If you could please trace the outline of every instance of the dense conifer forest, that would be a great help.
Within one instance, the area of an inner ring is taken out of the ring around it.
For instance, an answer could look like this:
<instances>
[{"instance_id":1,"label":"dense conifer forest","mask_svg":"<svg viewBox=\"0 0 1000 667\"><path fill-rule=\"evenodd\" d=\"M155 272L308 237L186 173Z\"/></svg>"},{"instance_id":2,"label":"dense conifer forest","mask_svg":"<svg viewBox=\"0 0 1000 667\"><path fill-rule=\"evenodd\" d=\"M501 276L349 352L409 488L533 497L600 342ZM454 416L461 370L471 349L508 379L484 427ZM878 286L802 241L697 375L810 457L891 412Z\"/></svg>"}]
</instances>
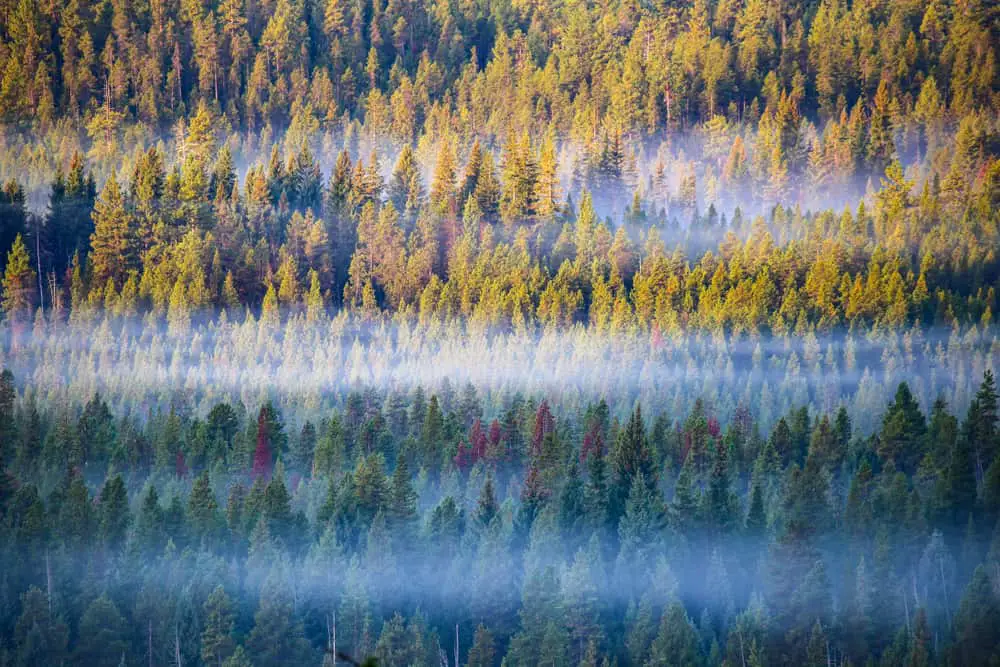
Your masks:
<instances>
[{"instance_id":1,"label":"dense conifer forest","mask_svg":"<svg viewBox=\"0 0 1000 667\"><path fill-rule=\"evenodd\" d=\"M0 1L0 665L255 667L350 664L441 667L1000 666L1000 417L998 413L1000 230L1000 9L984 0L9 0Z\"/></svg>"}]
</instances>

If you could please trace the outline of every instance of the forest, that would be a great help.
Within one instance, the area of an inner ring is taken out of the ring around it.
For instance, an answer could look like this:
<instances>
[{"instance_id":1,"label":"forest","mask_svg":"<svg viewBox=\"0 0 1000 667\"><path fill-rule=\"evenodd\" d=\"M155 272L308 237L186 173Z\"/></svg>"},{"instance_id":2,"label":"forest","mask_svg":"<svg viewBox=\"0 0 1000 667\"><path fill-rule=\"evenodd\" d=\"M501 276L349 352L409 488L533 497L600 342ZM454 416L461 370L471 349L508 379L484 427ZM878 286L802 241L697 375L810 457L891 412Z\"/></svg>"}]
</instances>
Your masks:
<instances>
[{"instance_id":1,"label":"forest","mask_svg":"<svg viewBox=\"0 0 1000 667\"><path fill-rule=\"evenodd\" d=\"M1000 8L981 0L0 0L0 666L313 666L529 667L1000 666L1000 417L995 373L1000 366Z\"/></svg>"}]
</instances>

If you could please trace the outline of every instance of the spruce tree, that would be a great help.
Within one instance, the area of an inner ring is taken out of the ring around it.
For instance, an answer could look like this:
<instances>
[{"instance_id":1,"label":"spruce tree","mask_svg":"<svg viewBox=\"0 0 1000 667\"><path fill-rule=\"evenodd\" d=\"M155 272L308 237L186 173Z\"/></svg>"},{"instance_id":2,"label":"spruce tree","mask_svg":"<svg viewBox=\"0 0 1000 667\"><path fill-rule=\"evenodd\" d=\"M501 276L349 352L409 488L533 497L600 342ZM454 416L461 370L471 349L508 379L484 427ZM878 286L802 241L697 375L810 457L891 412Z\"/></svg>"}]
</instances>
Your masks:
<instances>
[{"instance_id":1,"label":"spruce tree","mask_svg":"<svg viewBox=\"0 0 1000 667\"><path fill-rule=\"evenodd\" d=\"M110 278L118 288L123 285L127 272L138 267L138 238L133 217L126 208L125 199L118 182L115 178L111 178L105 185L93 211L94 230L91 236L91 247L89 261L93 284L103 286Z\"/></svg>"},{"instance_id":2,"label":"spruce tree","mask_svg":"<svg viewBox=\"0 0 1000 667\"><path fill-rule=\"evenodd\" d=\"M2 285L2 300L0 306L9 324L16 328L23 326L29 322L32 316L32 308L35 302L35 294L37 287L35 272L31 266L31 261L21 234L17 234L7 256Z\"/></svg>"},{"instance_id":3,"label":"spruce tree","mask_svg":"<svg viewBox=\"0 0 1000 667\"><path fill-rule=\"evenodd\" d=\"M68 628L59 616L53 613L51 602L43 591L32 585L21 597L21 612L14 627L14 664L25 667L43 664L62 664L68 657L67 649L69 636Z\"/></svg>"},{"instance_id":4,"label":"spruce tree","mask_svg":"<svg viewBox=\"0 0 1000 667\"><path fill-rule=\"evenodd\" d=\"M101 536L108 549L112 552L118 552L124 544L127 532L131 522L126 486L120 474L107 480L100 494L99 501L99 519Z\"/></svg>"},{"instance_id":5,"label":"spruce tree","mask_svg":"<svg viewBox=\"0 0 1000 667\"><path fill-rule=\"evenodd\" d=\"M125 620L114 603L105 594L91 602L84 612L80 620L78 639L76 646L75 655L80 664L92 665L96 667L118 667L122 658L128 651L128 629Z\"/></svg>"},{"instance_id":6,"label":"spruce tree","mask_svg":"<svg viewBox=\"0 0 1000 667\"><path fill-rule=\"evenodd\" d=\"M218 585L207 598L204 605L204 627L201 637L201 659L206 665L221 667L233 655L236 648L233 638L235 626L235 616L232 603L222 585Z\"/></svg>"},{"instance_id":7,"label":"spruce tree","mask_svg":"<svg viewBox=\"0 0 1000 667\"><path fill-rule=\"evenodd\" d=\"M217 501L209 479L208 471L205 471L195 479L187 504L187 522L193 539L209 548L217 540L221 524L221 518Z\"/></svg>"}]
</instances>

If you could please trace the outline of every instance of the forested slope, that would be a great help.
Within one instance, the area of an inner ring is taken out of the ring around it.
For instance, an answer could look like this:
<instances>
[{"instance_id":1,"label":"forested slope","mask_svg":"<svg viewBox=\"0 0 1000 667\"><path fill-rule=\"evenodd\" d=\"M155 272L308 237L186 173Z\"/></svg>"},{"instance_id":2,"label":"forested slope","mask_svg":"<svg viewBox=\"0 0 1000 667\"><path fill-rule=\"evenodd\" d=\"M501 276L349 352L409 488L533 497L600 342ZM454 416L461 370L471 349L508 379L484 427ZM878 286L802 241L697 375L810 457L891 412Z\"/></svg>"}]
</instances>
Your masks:
<instances>
[{"instance_id":1,"label":"forested slope","mask_svg":"<svg viewBox=\"0 0 1000 667\"><path fill-rule=\"evenodd\" d=\"M0 665L332 665L335 650L388 665L726 665L1000 665L1000 441L994 373L1000 362L995 316L1000 279L1000 11L989 2L702 0L691 2L469 0L0 0L0 587Z\"/></svg>"}]
</instances>

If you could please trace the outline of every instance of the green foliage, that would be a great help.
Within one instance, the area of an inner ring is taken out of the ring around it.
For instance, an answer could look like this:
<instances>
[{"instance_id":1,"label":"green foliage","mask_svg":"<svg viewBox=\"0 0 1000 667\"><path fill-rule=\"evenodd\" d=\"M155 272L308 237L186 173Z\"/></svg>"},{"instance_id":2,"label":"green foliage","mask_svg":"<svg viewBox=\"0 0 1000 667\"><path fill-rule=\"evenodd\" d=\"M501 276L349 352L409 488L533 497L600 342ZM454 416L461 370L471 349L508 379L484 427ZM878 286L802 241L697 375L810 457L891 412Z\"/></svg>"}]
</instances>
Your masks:
<instances>
[{"instance_id":1,"label":"green foliage","mask_svg":"<svg viewBox=\"0 0 1000 667\"><path fill-rule=\"evenodd\" d=\"M573 411L518 397L495 402L491 391L414 393L409 401L374 391L351 393L323 420L315 449L292 443L302 473L287 474L280 459L269 478L227 466L237 448L252 448L259 434L280 443L284 422L272 404L254 412L224 401L205 407L205 420L185 410L135 423L115 416L123 397L91 394L82 404L80 420L65 420L65 405L38 399L31 381L19 393L15 376L7 372L1 407L11 433L47 432L50 448L71 450L70 433L84 435L88 452L117 452L137 438L150 443L177 437L176 450L201 468L157 470L135 457L78 455L83 469L56 458L13 469L28 482L8 474L0 493L0 528L8 538L0 554L20 603L2 616L14 665L74 659L89 664L119 664L123 655L235 665L309 661L332 646L335 623L339 650L386 665L433 662L454 631L456 603L492 620L490 629L458 620L459 651L467 665L599 663L604 659L646 664L707 664L725 660L762 664L774 653L800 664L824 664L832 651L852 660L929 665L938 657L979 664L995 658L995 543L987 550L987 527L995 523L995 459L989 462L981 493L975 486L978 443L990 432L991 376L970 392L972 408L959 429L940 400L925 426L916 396L901 386L881 421L869 420L870 435L844 419L795 409L758 437L759 417L740 408L724 429L703 400L673 428L659 416L651 436L635 403L598 403ZM439 477L410 472L408 457L420 458L418 433L441 448L462 438L466 427L475 462L461 470L441 453ZM540 443L521 460L488 454L532 421ZM609 498L613 484L631 480L620 519L610 524ZM335 465L323 470L315 463L330 432L337 439ZM902 426L893 448L879 446L892 422ZM660 456L689 446L682 466ZM906 610L914 584L923 608ZM283 402L291 423L299 422L299 407ZM488 430L481 430L490 413L506 416ZM422 610L407 613L400 589ZM691 622L689 599L700 612L698 625ZM225 512L215 493L227 488ZM604 432L616 445L605 455ZM95 580L108 592L94 598ZM916 470L896 465L920 459ZM88 474L105 480L91 489Z\"/></svg>"},{"instance_id":2,"label":"green foliage","mask_svg":"<svg viewBox=\"0 0 1000 667\"><path fill-rule=\"evenodd\" d=\"M609 3L239 0L6 2L0 1L0 169L9 180L0 190L1 362L17 372L0 374L0 664L314 664L339 641L364 664L440 664L453 635L468 665L996 664L997 517L1000 512L1000 428L994 369L1000 271L1000 182L996 11L988 2L874 3L664 2Z\"/></svg>"}]
</instances>

